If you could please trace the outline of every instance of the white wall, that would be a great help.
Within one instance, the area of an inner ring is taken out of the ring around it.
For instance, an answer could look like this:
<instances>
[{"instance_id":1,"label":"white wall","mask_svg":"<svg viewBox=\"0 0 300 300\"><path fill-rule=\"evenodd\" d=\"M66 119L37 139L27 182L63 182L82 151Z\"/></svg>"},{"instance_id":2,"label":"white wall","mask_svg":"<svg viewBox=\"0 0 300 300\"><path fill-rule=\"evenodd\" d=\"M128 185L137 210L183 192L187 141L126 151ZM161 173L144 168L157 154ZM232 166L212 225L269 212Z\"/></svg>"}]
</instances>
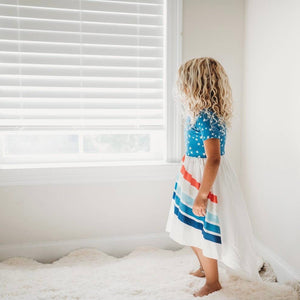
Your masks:
<instances>
[{"instance_id":1,"label":"white wall","mask_svg":"<svg viewBox=\"0 0 300 300\"><path fill-rule=\"evenodd\" d=\"M173 189L174 179L160 181L149 181L110 183L56 184L4 186L0 187L0 241L2 245L24 243L76 239L96 238L112 236L124 236L142 233L164 233L165 226ZM212 1L184 0L183 7L183 38L184 42L183 49L184 60L198 56L211 56L221 61L226 69L230 78L235 99L236 114L238 117L241 98L242 82L243 28L243 1L237 0L216 0ZM228 134L227 154L231 156L237 172L239 172L240 135L238 118L236 118L232 132ZM84 241L76 245L85 246ZM39 258L44 257L41 252Z\"/></svg>"},{"instance_id":2,"label":"white wall","mask_svg":"<svg viewBox=\"0 0 300 300\"><path fill-rule=\"evenodd\" d=\"M114 236L123 236L144 233L162 232L166 221L166 216L171 200L173 185L173 180L123 182L80 184L61 184L12 186L0 187L0 238L1 244L7 244L62 240L96 238Z\"/></svg>"},{"instance_id":3,"label":"white wall","mask_svg":"<svg viewBox=\"0 0 300 300\"><path fill-rule=\"evenodd\" d=\"M242 131L241 170L244 189L256 236L270 249L284 261L294 270L300 270L300 220L299 216L300 208L300 192L299 188L300 180L300 106L299 91L300 45L299 41L300 31L300 2L296 0L246 0L246 16L244 94Z\"/></svg>"},{"instance_id":4,"label":"white wall","mask_svg":"<svg viewBox=\"0 0 300 300\"><path fill-rule=\"evenodd\" d=\"M232 129L228 130L225 153L229 156L233 166L238 175L240 174L240 126L241 122L240 115L240 108L242 100L243 53L244 37L244 0L184 0L183 13L184 13L183 22L183 61L196 57L210 56L218 60L224 67L228 75L233 92L234 104L233 103L234 113L233 124Z\"/></svg>"}]
</instances>

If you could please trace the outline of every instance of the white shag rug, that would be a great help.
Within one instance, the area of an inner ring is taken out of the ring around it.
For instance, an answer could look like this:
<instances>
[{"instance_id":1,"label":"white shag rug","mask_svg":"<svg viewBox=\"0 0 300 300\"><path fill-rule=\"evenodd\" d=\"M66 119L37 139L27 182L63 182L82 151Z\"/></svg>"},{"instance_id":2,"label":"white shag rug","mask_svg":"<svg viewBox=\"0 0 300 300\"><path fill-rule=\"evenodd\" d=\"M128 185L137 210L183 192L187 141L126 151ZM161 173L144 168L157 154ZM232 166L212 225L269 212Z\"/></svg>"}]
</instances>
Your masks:
<instances>
[{"instance_id":1,"label":"white shag rug","mask_svg":"<svg viewBox=\"0 0 300 300\"><path fill-rule=\"evenodd\" d=\"M20 257L11 258L0 263L0 300L16 299L21 300L50 299L127 300L189 300L193 299L244 300L294 300L298 299L297 293L291 286L270 281L275 276L270 272L265 272L265 281L261 283L256 283L243 280L228 273L226 269L220 267L220 281L223 288L219 291L202 298L192 296L193 292L201 288L206 279L196 277L189 274L191 270L197 269L198 265L197 259L189 246L176 251L166 250L145 246L137 248L128 255L120 258L114 257L95 249L86 248L73 251L66 256L50 264L43 264L31 259Z\"/></svg>"}]
</instances>

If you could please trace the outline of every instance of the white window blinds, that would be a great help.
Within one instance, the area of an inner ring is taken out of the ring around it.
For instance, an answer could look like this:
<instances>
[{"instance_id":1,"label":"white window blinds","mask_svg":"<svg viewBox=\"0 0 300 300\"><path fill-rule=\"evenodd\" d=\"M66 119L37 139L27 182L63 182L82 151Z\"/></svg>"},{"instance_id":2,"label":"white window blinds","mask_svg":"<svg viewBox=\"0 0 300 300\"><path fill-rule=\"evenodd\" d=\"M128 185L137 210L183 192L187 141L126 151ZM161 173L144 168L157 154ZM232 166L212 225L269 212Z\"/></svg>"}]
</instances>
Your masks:
<instances>
[{"instance_id":1,"label":"white window blinds","mask_svg":"<svg viewBox=\"0 0 300 300\"><path fill-rule=\"evenodd\" d=\"M135 129L164 130L164 37L165 33L164 0L117 0L50 0L0 0L1 17L0 22L1 91L0 112L0 126L2 130L39 130L43 131L62 129L120 129L118 130Z\"/></svg>"},{"instance_id":2,"label":"white window blinds","mask_svg":"<svg viewBox=\"0 0 300 300\"><path fill-rule=\"evenodd\" d=\"M5 133L0 141L0 159L1 163L18 162L55 162L109 160L161 160L165 159L166 113L166 4L164 0L0 0L0 86L1 90L0 107L0 131Z\"/></svg>"}]
</instances>

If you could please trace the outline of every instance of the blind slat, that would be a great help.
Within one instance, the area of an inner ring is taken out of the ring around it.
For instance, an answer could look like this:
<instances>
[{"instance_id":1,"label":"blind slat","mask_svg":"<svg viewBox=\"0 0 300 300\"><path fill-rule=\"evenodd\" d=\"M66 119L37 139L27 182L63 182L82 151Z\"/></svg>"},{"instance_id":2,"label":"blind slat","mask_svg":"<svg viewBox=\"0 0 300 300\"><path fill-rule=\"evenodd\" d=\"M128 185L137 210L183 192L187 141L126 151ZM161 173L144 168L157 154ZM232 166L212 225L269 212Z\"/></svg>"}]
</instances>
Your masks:
<instances>
[{"instance_id":1,"label":"blind slat","mask_svg":"<svg viewBox=\"0 0 300 300\"><path fill-rule=\"evenodd\" d=\"M31 42L26 41L10 40L2 40L1 43L2 44L1 51L12 52L18 52L18 43L22 49L22 53L33 52L43 53L62 54L80 54L80 48L83 55L104 55L127 56L139 57L141 58L145 56L150 57L163 57L163 47L143 46L133 45L129 46L125 46L117 45L119 46L99 45L84 44L80 46L79 44L51 43L44 43L31 41Z\"/></svg>"},{"instance_id":2,"label":"blind slat","mask_svg":"<svg viewBox=\"0 0 300 300\"><path fill-rule=\"evenodd\" d=\"M152 99L146 98L141 101L139 99L125 98L107 98L109 99L101 98L87 98L84 103L84 108L93 108L97 109L106 108L127 109L134 108L146 109L150 108L155 109L162 109L163 105L162 99ZM31 98L27 98L23 97L21 104L18 97L12 97L10 98L3 98L0 103L0 108L14 108L18 107L29 108L80 108L82 105L82 98L43 98L43 103L38 99Z\"/></svg>"},{"instance_id":3,"label":"blind slat","mask_svg":"<svg viewBox=\"0 0 300 300\"><path fill-rule=\"evenodd\" d=\"M160 58L145 57L141 58L135 57L100 56L92 55L93 56L85 55L72 55L38 54L40 53L33 54L27 53L23 53L22 58L22 63L33 64L49 64L72 65L78 65L83 64L87 66L92 65L90 66L125 67L135 67L144 68L146 67L163 68L163 60ZM0 53L0 61L4 61L7 63L18 63L20 57L15 53L9 53Z\"/></svg>"},{"instance_id":4,"label":"blind slat","mask_svg":"<svg viewBox=\"0 0 300 300\"><path fill-rule=\"evenodd\" d=\"M129 24L101 23L100 21L96 23L83 21L81 29L83 33L88 34L88 33L107 34L112 33L122 35L129 35L152 36L163 36L163 26L150 25L148 26L142 26L135 24L131 25ZM37 30L42 31L65 32L71 32L78 33L78 23L75 27L73 23L63 22L58 22L60 21L53 22L45 20L31 20L25 19L20 21L20 23L22 30ZM17 29L17 19L0 16L0 28L7 29Z\"/></svg>"},{"instance_id":5,"label":"blind slat","mask_svg":"<svg viewBox=\"0 0 300 300\"><path fill-rule=\"evenodd\" d=\"M18 109L14 108L12 109L0 109L0 115L1 119L11 119L16 117L20 118L29 119L38 119L42 118L46 120L47 118L54 119L67 119L84 117L86 119L98 118L107 119L131 119L140 118L145 119L145 123L150 118L157 119L161 119L161 115L162 113L160 109L124 109L102 109L104 108L96 109L78 108L76 109L72 108L60 109L40 109L22 108Z\"/></svg>"},{"instance_id":6,"label":"blind slat","mask_svg":"<svg viewBox=\"0 0 300 300\"><path fill-rule=\"evenodd\" d=\"M80 76L80 72L82 76L111 77L121 77L128 78L132 77L147 78L162 78L162 69L158 68L121 68L115 67L107 68L109 67L91 66L83 66L85 67L66 65L54 65L20 64L16 63L14 64L10 64L0 63L0 74L19 74L19 66L22 70L22 74L27 75L34 75L65 76L69 75L72 76Z\"/></svg>"},{"instance_id":7,"label":"blind slat","mask_svg":"<svg viewBox=\"0 0 300 300\"><path fill-rule=\"evenodd\" d=\"M18 85L18 79L21 77L23 86L50 87L78 87L81 83L83 87L90 88L90 87L95 88L101 87L112 88L136 88L137 86L141 89L148 88L157 89L163 87L163 83L161 79L145 79L143 80L139 78L104 78L86 77L82 80L79 75L78 77L70 76L28 76L8 75L4 76L0 75L0 86L14 86Z\"/></svg>"},{"instance_id":8,"label":"blind slat","mask_svg":"<svg viewBox=\"0 0 300 300\"><path fill-rule=\"evenodd\" d=\"M19 41L36 41L34 42L43 41L47 41L47 43L81 43L79 42L90 44L120 45L129 46L133 45L144 46L150 46L161 47L163 44L163 40L161 37L141 36L120 35L116 34L88 34L82 33L82 34L59 32L24 31L13 30L7 29L0 29L0 36L7 40L18 40L18 36L20 37Z\"/></svg>"},{"instance_id":9,"label":"blind slat","mask_svg":"<svg viewBox=\"0 0 300 300\"><path fill-rule=\"evenodd\" d=\"M129 24L133 25L137 24L144 25L156 25L163 26L163 16L148 15L144 15L142 18L141 15L129 14L108 13L100 12L82 12L81 18L82 22L86 21L96 23L100 21L101 22L120 24ZM73 23L74 25L78 24L79 12L57 11L48 11L39 9L34 11L23 8L20 9L22 13L17 17L14 11L13 13L5 7L1 8L1 12L2 16L9 17L13 19L26 20L35 20L33 19L41 20L45 20L55 22L66 22Z\"/></svg>"},{"instance_id":10,"label":"blind slat","mask_svg":"<svg viewBox=\"0 0 300 300\"><path fill-rule=\"evenodd\" d=\"M138 3L133 3L121 1L117 2L108 1L81 1L81 11L99 11L108 13L117 12L124 14L144 14L163 15L163 8L162 1L159 3L151 3L151 5L142 2ZM19 5L24 10L37 10L56 11L74 12L79 11L79 1L69 1L67 4L66 1L54 1L50 2L47 0L31 0L30 2L25 0L19 0ZM1 2L0 7L13 8L14 6L9 3L5 3Z\"/></svg>"}]
</instances>

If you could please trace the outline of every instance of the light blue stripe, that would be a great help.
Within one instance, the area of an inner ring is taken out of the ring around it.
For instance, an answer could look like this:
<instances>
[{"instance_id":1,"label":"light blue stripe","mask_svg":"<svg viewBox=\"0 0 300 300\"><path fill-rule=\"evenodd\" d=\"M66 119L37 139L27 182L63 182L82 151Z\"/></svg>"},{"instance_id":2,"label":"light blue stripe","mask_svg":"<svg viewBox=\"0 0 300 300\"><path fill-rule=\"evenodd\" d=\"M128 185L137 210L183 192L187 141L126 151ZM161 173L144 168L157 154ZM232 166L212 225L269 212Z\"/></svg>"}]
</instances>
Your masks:
<instances>
[{"instance_id":1,"label":"light blue stripe","mask_svg":"<svg viewBox=\"0 0 300 300\"><path fill-rule=\"evenodd\" d=\"M190 207L192 208L194 201L195 200L186 194L182 192L180 185L176 181L174 189L175 190L177 195L180 195L180 201L184 203ZM220 224L218 216L213 214L209 212L206 213L206 218L207 222L211 222L213 223Z\"/></svg>"},{"instance_id":2,"label":"light blue stripe","mask_svg":"<svg viewBox=\"0 0 300 300\"><path fill-rule=\"evenodd\" d=\"M220 226L209 223L206 217L200 216L195 215L190 207L186 206L185 204L180 201L180 197L177 195L175 191L174 190L173 197L174 201L175 199L176 204L179 208L180 211L198 220L198 221L195 220L195 222L198 222L202 223L204 228L209 231L220 234Z\"/></svg>"}]
</instances>

